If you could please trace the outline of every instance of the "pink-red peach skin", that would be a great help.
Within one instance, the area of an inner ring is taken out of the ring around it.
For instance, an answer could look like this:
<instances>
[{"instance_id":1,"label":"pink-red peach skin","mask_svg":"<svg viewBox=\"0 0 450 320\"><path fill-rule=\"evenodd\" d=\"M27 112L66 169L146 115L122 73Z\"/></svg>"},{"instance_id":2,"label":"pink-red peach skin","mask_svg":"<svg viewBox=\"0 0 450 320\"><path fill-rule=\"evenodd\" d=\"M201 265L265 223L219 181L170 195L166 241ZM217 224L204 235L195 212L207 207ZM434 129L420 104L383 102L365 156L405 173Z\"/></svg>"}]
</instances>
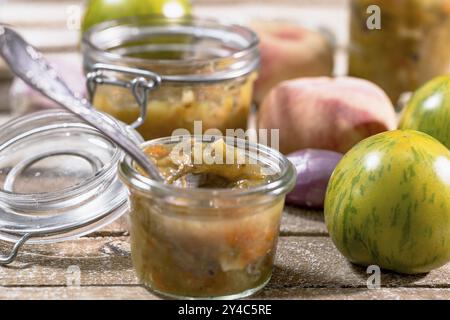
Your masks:
<instances>
[{"instance_id":1,"label":"pink-red peach skin","mask_svg":"<svg viewBox=\"0 0 450 320\"><path fill-rule=\"evenodd\" d=\"M338 78L319 77L315 78L305 78L283 82L273 89L264 100L259 110L258 127L264 129L279 129L279 143L280 151L286 154L298 150L309 148L324 149L344 153L360 141L372 135L385 131L395 129L397 125L396 115L392 103L382 89L373 83L362 79L346 77Z\"/></svg>"}]
</instances>

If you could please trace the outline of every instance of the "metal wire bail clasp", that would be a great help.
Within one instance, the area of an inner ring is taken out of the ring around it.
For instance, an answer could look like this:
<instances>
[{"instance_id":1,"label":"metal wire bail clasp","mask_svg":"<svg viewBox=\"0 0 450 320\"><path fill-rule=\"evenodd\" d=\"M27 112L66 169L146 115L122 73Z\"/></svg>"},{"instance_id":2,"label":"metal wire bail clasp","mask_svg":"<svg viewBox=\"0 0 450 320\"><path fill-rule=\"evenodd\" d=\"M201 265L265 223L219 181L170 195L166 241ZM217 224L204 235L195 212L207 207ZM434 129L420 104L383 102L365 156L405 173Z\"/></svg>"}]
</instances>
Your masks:
<instances>
[{"instance_id":1,"label":"metal wire bail clasp","mask_svg":"<svg viewBox=\"0 0 450 320\"><path fill-rule=\"evenodd\" d=\"M22 235L14 245L9 254L4 256L0 256L0 265L7 265L11 263L15 260L20 249L28 239L32 237L32 233L27 233L23 235Z\"/></svg>"},{"instance_id":2,"label":"metal wire bail clasp","mask_svg":"<svg viewBox=\"0 0 450 320\"><path fill-rule=\"evenodd\" d=\"M93 71L87 74L87 87L90 101L93 102L97 86L103 84L117 86L130 89L140 109L140 114L137 120L130 125L131 127L135 129L143 124L147 115L147 111L148 95L150 91L156 88L161 84L162 80L161 76L152 72L140 69L99 63L93 66ZM106 74L107 72L120 73L135 76L132 80L128 81L122 80Z\"/></svg>"}]
</instances>

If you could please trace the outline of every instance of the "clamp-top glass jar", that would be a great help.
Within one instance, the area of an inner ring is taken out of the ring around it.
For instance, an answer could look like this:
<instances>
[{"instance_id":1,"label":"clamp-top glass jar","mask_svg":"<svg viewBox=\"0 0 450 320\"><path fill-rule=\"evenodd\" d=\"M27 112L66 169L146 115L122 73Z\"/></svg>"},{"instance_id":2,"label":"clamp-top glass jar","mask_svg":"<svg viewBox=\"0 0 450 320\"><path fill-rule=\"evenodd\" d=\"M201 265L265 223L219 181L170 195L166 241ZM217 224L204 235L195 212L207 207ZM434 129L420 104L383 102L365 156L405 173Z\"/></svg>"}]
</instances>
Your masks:
<instances>
[{"instance_id":1,"label":"clamp-top glass jar","mask_svg":"<svg viewBox=\"0 0 450 320\"><path fill-rule=\"evenodd\" d=\"M194 18L164 19L153 17L141 17L129 19L112 21L97 25L84 34L83 41L84 68L88 75L88 87L95 107L135 127L147 140L171 135L174 130L182 128L194 132L194 121L202 121L202 131L209 129L219 129L224 135L227 129L246 129L252 100L253 86L259 61L258 38L254 32L241 26Z\"/></svg>"}]
</instances>

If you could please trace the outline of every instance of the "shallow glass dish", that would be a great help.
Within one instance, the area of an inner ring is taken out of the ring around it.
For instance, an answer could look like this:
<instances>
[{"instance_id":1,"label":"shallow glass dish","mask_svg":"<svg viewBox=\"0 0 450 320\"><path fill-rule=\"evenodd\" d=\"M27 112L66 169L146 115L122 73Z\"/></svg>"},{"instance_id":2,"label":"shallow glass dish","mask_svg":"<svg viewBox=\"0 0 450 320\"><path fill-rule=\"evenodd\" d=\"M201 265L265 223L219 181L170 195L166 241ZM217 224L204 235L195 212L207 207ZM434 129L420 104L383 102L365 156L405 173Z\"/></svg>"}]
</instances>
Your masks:
<instances>
[{"instance_id":1,"label":"shallow glass dish","mask_svg":"<svg viewBox=\"0 0 450 320\"><path fill-rule=\"evenodd\" d=\"M0 127L0 240L16 243L10 255L0 256L0 264L12 263L22 243L50 243L77 238L94 231L112 222L128 211L127 194L126 188L118 178L117 171L118 162L123 157L123 153L119 148L96 129L82 122L79 118L68 112L60 110L48 110L17 118ZM140 144L143 140L136 131L117 123L130 138Z\"/></svg>"}]
</instances>

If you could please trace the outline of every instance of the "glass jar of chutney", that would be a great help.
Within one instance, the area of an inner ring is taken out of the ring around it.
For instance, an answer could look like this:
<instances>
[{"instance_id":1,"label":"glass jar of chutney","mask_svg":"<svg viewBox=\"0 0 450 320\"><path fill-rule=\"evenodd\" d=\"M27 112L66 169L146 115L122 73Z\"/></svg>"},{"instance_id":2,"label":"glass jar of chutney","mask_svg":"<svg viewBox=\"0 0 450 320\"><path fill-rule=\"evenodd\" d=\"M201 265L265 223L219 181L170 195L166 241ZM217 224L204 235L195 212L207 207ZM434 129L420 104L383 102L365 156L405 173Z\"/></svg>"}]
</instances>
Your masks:
<instances>
[{"instance_id":1,"label":"glass jar of chutney","mask_svg":"<svg viewBox=\"0 0 450 320\"><path fill-rule=\"evenodd\" d=\"M413 91L425 82L436 76L448 73L450 69L450 45L448 41L450 37L450 0L397 0L393 1L377 0L351 0L351 37L349 51L349 75L364 78L374 82L382 87L395 104L403 92ZM379 28L369 28L367 24L368 20L371 16L379 21Z\"/></svg>"},{"instance_id":2,"label":"glass jar of chutney","mask_svg":"<svg viewBox=\"0 0 450 320\"><path fill-rule=\"evenodd\" d=\"M264 287L271 278L285 196L294 187L296 176L295 169L288 159L275 150L262 145L231 137L203 136L175 136L152 140L142 145L143 149L155 163L167 182L163 183L148 178L139 171L130 157L125 156L119 165L119 176L129 190L131 249L133 264L139 279L150 290L164 297L183 299L234 299L249 296ZM207 153L214 149L213 162L207 161ZM200 154L203 161L198 162L194 159Z\"/></svg>"},{"instance_id":3,"label":"glass jar of chutney","mask_svg":"<svg viewBox=\"0 0 450 320\"><path fill-rule=\"evenodd\" d=\"M97 108L136 128L146 140L169 136L177 129L186 129L193 133L195 121L201 121L203 133L209 129L219 129L224 135L227 129L246 129L252 102L253 85L259 63L258 38L254 32L242 26L189 17L176 19L151 17L139 17L102 23L93 27L84 34L82 46L84 62L84 68L88 78L88 86L93 104Z\"/></svg>"}]
</instances>

